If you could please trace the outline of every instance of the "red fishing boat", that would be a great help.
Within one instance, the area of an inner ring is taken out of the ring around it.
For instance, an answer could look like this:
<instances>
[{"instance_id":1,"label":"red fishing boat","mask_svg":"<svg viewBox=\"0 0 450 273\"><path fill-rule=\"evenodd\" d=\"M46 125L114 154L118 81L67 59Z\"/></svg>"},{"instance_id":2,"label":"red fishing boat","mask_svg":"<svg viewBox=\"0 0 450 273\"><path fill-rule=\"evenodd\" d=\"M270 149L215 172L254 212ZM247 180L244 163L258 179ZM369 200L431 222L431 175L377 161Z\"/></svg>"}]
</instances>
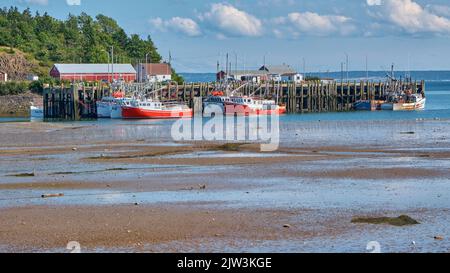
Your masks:
<instances>
[{"instance_id":1,"label":"red fishing boat","mask_svg":"<svg viewBox=\"0 0 450 273\"><path fill-rule=\"evenodd\" d=\"M191 118L193 115L193 110L185 105L177 103L164 103L159 101L145 100L134 100L128 105L122 106L122 117L125 119L162 119L185 118Z\"/></svg>"}]
</instances>

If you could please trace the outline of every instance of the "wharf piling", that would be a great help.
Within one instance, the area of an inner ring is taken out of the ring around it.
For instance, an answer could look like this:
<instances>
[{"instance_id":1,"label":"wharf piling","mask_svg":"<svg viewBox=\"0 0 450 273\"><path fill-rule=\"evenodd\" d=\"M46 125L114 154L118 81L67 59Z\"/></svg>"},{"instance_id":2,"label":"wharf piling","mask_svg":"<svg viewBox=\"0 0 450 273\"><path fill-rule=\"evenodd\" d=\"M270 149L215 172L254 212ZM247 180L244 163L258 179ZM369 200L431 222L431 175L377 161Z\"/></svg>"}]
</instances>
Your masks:
<instances>
[{"instance_id":1,"label":"wharf piling","mask_svg":"<svg viewBox=\"0 0 450 273\"><path fill-rule=\"evenodd\" d=\"M97 114L96 101L101 99L105 90L105 86L95 85L88 86L84 85L75 84L67 87L63 85L59 87L50 87L44 88L43 95L43 104L44 120L71 120L75 121L85 119L93 119L97 118Z\"/></svg>"},{"instance_id":2,"label":"wharf piling","mask_svg":"<svg viewBox=\"0 0 450 273\"><path fill-rule=\"evenodd\" d=\"M254 96L274 100L279 104L286 105L288 113L312 113L349 111L353 109L353 104L359 100L383 100L392 86L385 82L357 81L338 82L332 81L310 81L300 83L290 82L278 83L274 82L256 83L230 83L229 90L239 90L238 94L244 96ZM50 119L75 120L96 118L96 101L101 99L105 95L111 92L109 87L99 83L89 86L77 84L73 84L69 87L56 87L44 89L44 119ZM181 85L172 83L173 84L158 84L150 87L139 84L132 84L124 85L120 88L129 96L138 94L150 97L156 97L162 101L175 101L184 102L193 108L195 112L202 113L202 100L221 88L220 83L186 83ZM412 90L412 92L425 94L425 81L417 82L395 82L396 89L405 90Z\"/></svg>"}]
</instances>

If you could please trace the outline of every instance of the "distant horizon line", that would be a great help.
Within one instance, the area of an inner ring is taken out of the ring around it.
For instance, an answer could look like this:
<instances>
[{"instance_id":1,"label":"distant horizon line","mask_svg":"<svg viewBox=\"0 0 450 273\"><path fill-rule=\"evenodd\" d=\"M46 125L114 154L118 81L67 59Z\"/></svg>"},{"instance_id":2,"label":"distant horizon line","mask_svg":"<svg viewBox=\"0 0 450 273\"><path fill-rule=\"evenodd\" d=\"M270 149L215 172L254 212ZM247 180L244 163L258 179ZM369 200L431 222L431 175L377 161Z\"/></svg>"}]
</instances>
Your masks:
<instances>
[{"instance_id":1,"label":"distant horizon line","mask_svg":"<svg viewBox=\"0 0 450 273\"><path fill-rule=\"evenodd\" d=\"M450 69L446 70L394 70L394 73L405 72L411 73L420 72L450 72ZM347 73L347 71L313 71L311 72L299 72L297 73L304 74L312 74L310 73L316 74L335 73L339 73L344 72L342 73ZM363 70L350 70L349 73L356 73L354 72L363 73L368 73L366 72L373 73L388 72L390 71L384 70L367 70L369 71ZM218 72L176 72L179 74L215 74ZM253 69L247 69L250 71ZM230 71L233 72L233 70Z\"/></svg>"}]
</instances>

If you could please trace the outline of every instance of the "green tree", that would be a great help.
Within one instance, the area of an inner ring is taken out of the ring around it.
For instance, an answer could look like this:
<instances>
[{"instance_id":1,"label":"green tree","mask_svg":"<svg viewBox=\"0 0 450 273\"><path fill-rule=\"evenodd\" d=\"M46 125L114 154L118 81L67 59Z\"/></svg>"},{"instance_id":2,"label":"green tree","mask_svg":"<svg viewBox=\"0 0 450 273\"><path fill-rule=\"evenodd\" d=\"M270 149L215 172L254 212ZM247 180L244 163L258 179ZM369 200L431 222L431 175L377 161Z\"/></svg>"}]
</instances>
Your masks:
<instances>
[{"instance_id":1,"label":"green tree","mask_svg":"<svg viewBox=\"0 0 450 273\"><path fill-rule=\"evenodd\" d=\"M93 18L84 12L78 16L70 14L66 20L58 20L45 13L41 15L38 11L34 16L28 8L20 12L17 7L5 8L0 9L0 46L11 48L17 48L24 52L29 54L39 61L39 64L45 68L38 71L48 71L53 64L59 62L64 63L83 62L87 63L108 62L108 56L111 46L114 46L116 60L135 63L139 60L144 61L146 54L151 62L161 62L162 58L149 35L143 40L139 35L133 34L129 36L114 19L101 14ZM179 76L174 72L174 78L181 80Z\"/></svg>"}]
</instances>

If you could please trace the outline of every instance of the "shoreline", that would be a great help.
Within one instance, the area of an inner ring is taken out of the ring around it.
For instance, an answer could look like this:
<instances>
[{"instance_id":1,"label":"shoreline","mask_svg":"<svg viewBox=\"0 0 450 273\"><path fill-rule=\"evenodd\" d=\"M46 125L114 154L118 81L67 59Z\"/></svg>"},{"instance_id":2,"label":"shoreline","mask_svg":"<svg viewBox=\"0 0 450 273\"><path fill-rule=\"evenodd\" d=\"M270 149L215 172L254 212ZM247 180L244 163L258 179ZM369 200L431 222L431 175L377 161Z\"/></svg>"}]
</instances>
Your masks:
<instances>
[{"instance_id":1,"label":"shoreline","mask_svg":"<svg viewBox=\"0 0 450 273\"><path fill-rule=\"evenodd\" d=\"M448 124L441 121L413 121L388 128L382 127L390 122L385 120L374 125L389 131L379 133L393 136L391 143L382 143L375 137L362 145L356 145L357 137L343 144L338 137L331 140L314 139L329 135L330 127L337 136L353 133L352 123L342 123L338 126L328 123L299 124L288 139L282 139L279 151L261 154L258 144L236 143L230 146L220 142L169 142L165 134L170 123L133 124L19 123L6 124L0 134L5 140L0 150L0 252L69 252L64 248L69 241L79 241L85 252L181 252L185 251L224 252L266 251L273 252L364 252L368 241L379 240L387 252L445 252L450 249L449 208L450 146L447 137ZM398 217L404 213L418 221L420 225L400 227L351 223L353 217ZM308 131L306 140L296 135L299 130ZM52 198L41 198L42 194L65 194ZM423 131L428 127L434 128L430 135ZM416 134L400 134L412 129ZM442 241L433 240L434 236L444 237ZM142 139L147 134L158 137ZM418 243L414 246L410 244L411 239Z\"/></svg>"},{"instance_id":2,"label":"shoreline","mask_svg":"<svg viewBox=\"0 0 450 273\"><path fill-rule=\"evenodd\" d=\"M420 209L396 211L382 211L360 212L353 210L338 210L332 209L327 211L307 209L300 210L288 209L242 209L217 208L217 204L191 204L180 204L145 206L147 205L85 206L46 206L0 209L1 213L2 233L0 233L0 251L31 252L42 250L53 252L70 252L65 249L68 242L75 241L80 243L83 252L119 252L123 251L142 252L169 252L174 253L190 251L215 252L231 252L235 249L252 249L256 246L280 242L279 248L275 247L273 251L298 252L308 251L311 247L308 243L319 241L341 240L346 241L358 238L362 234L383 230L390 233L405 229L410 230L415 228L392 227L388 225L371 225L350 223L354 216L397 216L401 214L413 215L424 225L430 224L432 218L449 212L446 210L434 210ZM403 252L414 252L421 248L410 245L404 245ZM322 245L317 248L327 252L339 251L339 247L333 251L333 246ZM299 242L297 246L286 245L285 249L282 242L291 241ZM423 239L435 243L432 235L422 235ZM361 253L366 246L363 244L352 248L355 253L359 247ZM445 241L441 245L445 253Z\"/></svg>"}]
</instances>

